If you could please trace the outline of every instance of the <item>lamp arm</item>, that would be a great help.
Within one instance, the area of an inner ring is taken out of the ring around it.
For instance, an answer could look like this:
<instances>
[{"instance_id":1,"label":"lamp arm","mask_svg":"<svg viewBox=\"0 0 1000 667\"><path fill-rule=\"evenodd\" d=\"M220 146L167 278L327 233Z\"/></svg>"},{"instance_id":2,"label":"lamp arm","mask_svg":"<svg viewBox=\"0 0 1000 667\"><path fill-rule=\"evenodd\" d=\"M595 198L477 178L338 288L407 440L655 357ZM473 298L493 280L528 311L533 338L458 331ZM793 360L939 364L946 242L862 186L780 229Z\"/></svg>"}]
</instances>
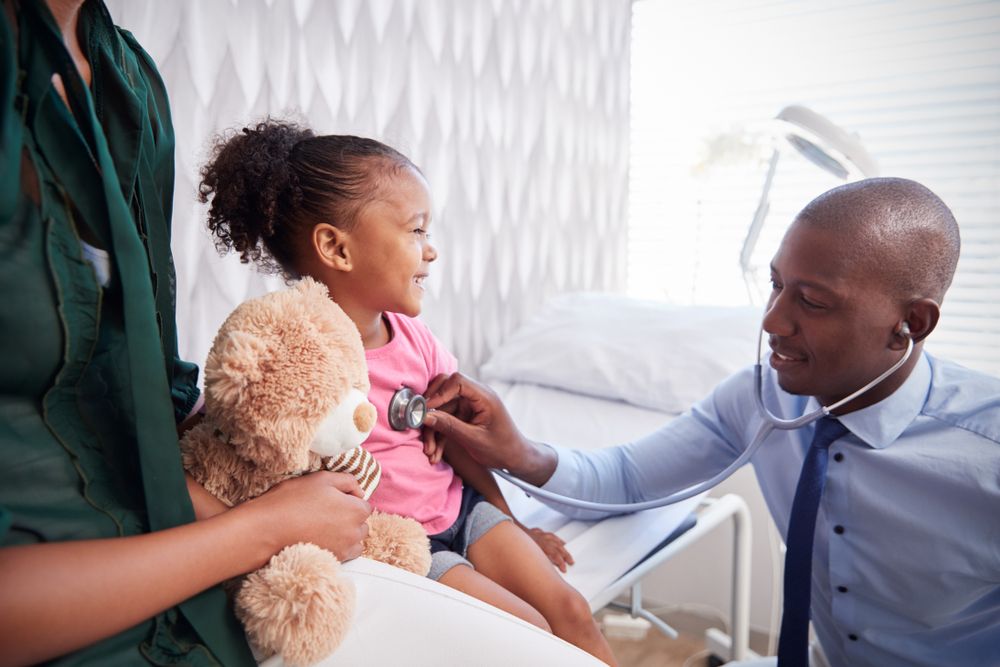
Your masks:
<instances>
[{"instance_id":1,"label":"lamp arm","mask_svg":"<svg viewBox=\"0 0 1000 667\"><path fill-rule=\"evenodd\" d=\"M770 159L768 170L758 205L740 252L739 263L745 283L752 301L755 301L752 283L752 272L751 259L769 209L769 195L780 154L779 150L775 148Z\"/></svg>"}]
</instances>

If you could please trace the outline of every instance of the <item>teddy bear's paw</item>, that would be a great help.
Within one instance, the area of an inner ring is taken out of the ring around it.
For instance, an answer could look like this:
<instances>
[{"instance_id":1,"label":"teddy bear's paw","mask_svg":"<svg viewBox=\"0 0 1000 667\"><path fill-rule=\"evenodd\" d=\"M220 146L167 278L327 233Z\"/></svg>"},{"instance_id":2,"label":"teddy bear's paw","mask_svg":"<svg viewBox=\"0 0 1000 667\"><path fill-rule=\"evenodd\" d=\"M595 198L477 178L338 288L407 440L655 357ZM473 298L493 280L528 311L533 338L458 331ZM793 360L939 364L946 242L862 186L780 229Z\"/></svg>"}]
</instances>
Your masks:
<instances>
[{"instance_id":1,"label":"teddy bear's paw","mask_svg":"<svg viewBox=\"0 0 1000 667\"><path fill-rule=\"evenodd\" d=\"M319 661L334 651L339 645L349 628L355 605L355 590L353 584L340 574L340 563L332 553L312 544L301 543L287 547L273 557L268 565L248 575L235 599L236 612L255 647L265 655L281 654L288 667L304 667Z\"/></svg>"},{"instance_id":2,"label":"teddy bear's paw","mask_svg":"<svg viewBox=\"0 0 1000 667\"><path fill-rule=\"evenodd\" d=\"M421 525L412 519L396 515L387 514L375 511L368 518L369 533L363 544L363 552L365 556L423 576L430 570L431 562L430 544L425 531Z\"/></svg>"}]
</instances>

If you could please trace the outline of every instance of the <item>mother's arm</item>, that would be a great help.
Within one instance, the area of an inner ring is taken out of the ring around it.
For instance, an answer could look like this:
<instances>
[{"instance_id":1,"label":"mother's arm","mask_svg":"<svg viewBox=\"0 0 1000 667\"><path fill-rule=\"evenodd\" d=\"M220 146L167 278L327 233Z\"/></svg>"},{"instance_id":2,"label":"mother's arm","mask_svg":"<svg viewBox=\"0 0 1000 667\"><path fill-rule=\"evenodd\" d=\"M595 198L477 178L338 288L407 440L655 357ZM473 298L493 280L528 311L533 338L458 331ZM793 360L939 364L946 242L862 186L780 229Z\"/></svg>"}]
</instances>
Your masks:
<instances>
[{"instance_id":1,"label":"mother's arm","mask_svg":"<svg viewBox=\"0 0 1000 667\"><path fill-rule=\"evenodd\" d=\"M50 543L0 548L0 665L30 664L55 657L113 635L222 581L260 567L285 546L303 541L326 547L343 561L360 555L370 507L362 500L355 479L343 474L320 472L283 483L260 497L205 520L149 534L120 538Z\"/></svg>"}]
</instances>

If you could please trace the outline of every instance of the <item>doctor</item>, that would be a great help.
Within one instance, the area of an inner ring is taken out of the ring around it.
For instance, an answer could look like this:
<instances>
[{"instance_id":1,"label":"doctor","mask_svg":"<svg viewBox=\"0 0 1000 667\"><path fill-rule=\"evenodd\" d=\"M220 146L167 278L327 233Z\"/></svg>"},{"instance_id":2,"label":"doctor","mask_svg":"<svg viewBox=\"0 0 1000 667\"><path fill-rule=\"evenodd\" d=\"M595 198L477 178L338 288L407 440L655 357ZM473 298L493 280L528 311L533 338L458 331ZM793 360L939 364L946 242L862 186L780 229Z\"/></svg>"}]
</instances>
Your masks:
<instances>
[{"instance_id":1,"label":"doctor","mask_svg":"<svg viewBox=\"0 0 1000 667\"><path fill-rule=\"evenodd\" d=\"M817 197L795 218L771 264L772 289L763 323L772 352L763 380L763 402L776 415L790 419L847 396L899 361L911 336L915 350L905 364L883 382L813 425L798 430L772 431L751 460L770 511L788 546L778 663L784 667L809 663L809 620L831 666L1000 665L1000 381L923 353L923 342L935 327L959 257L959 231L952 213L936 195L915 181L884 177L844 185ZM465 447L483 464L508 470L524 480L564 495L606 502L637 502L664 496L716 474L739 455L764 422L755 405L751 367L727 379L686 414L638 441L587 453L526 440L494 393L460 374L437 378L428 391L428 426ZM593 512L561 508L574 516L594 516Z\"/></svg>"}]
</instances>

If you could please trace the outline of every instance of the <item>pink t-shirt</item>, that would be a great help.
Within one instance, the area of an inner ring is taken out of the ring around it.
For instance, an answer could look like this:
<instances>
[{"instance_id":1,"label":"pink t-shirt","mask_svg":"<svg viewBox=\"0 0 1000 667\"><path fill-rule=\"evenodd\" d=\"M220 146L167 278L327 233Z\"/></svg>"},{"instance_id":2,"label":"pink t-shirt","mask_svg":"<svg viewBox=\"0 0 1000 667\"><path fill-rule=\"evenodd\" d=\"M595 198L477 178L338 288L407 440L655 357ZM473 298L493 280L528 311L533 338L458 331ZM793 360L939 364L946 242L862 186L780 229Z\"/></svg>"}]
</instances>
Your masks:
<instances>
[{"instance_id":1,"label":"pink t-shirt","mask_svg":"<svg viewBox=\"0 0 1000 667\"><path fill-rule=\"evenodd\" d=\"M433 535L450 527L457 518L461 500L462 482L448 463L430 464L424 452L419 430L394 431L389 424L387 415L390 402L396 390L405 385L421 395L432 378L441 373L453 373L457 368L457 360L433 335L421 321L398 314L385 312L392 334L390 342L380 348L365 350L371 388L368 399L376 406L378 417L375 427L363 446L372 453L381 466L381 481L369 500L375 508L385 512L411 517L423 525L428 534Z\"/></svg>"}]
</instances>

